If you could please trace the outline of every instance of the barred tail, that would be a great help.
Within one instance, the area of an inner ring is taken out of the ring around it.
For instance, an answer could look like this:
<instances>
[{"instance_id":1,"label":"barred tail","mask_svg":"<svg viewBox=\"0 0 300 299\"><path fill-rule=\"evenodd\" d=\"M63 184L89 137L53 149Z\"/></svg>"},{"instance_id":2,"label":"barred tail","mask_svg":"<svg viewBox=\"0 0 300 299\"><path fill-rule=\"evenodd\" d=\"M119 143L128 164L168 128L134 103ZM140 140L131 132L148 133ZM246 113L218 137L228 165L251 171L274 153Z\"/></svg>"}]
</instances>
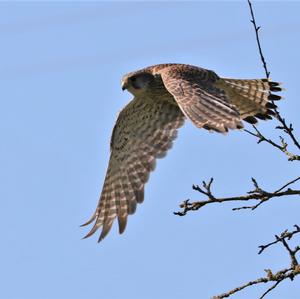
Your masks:
<instances>
[{"instance_id":1,"label":"barred tail","mask_svg":"<svg viewBox=\"0 0 300 299\"><path fill-rule=\"evenodd\" d=\"M278 92L283 90L280 83L271 81L267 79L253 79L249 80L235 79L222 78L217 84L217 86L222 88L226 93L229 97L231 102L236 106L240 114L242 119L252 124L257 123L257 118L265 120L271 119L275 112L271 109L278 108L273 102L281 99L281 97L272 93L274 92Z\"/></svg>"}]
</instances>

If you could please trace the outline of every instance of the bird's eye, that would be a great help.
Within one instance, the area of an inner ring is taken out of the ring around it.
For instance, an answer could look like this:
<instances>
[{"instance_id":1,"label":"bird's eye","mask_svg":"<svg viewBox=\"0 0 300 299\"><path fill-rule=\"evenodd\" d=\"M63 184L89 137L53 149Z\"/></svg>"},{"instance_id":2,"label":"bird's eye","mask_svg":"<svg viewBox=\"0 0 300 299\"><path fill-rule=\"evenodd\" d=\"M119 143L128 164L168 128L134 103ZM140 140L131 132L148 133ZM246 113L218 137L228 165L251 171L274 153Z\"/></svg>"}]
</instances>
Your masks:
<instances>
[{"instance_id":1,"label":"bird's eye","mask_svg":"<svg viewBox=\"0 0 300 299\"><path fill-rule=\"evenodd\" d=\"M130 78L131 84L134 89L143 89L147 87L150 84L154 77L150 74L146 73L140 73L135 75L134 75Z\"/></svg>"},{"instance_id":2,"label":"bird's eye","mask_svg":"<svg viewBox=\"0 0 300 299\"><path fill-rule=\"evenodd\" d=\"M141 77L135 76L134 76L130 78L131 84L134 89L139 89L143 87L141 84L143 83L140 78Z\"/></svg>"}]
</instances>

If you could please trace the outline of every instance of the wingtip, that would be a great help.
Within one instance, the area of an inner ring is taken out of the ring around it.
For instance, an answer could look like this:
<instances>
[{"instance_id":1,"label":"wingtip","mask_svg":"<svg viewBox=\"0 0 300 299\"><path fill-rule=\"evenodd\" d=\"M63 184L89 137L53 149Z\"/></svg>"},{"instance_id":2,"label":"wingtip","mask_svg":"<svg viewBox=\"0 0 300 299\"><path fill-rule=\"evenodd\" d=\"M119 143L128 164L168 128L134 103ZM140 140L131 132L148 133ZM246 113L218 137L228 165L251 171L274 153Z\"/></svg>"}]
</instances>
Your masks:
<instances>
[{"instance_id":1,"label":"wingtip","mask_svg":"<svg viewBox=\"0 0 300 299\"><path fill-rule=\"evenodd\" d=\"M98 240L98 243L104 239L106 237L110 230L112 226L113 222L114 219L109 219L105 222L104 222L102 230Z\"/></svg>"},{"instance_id":2,"label":"wingtip","mask_svg":"<svg viewBox=\"0 0 300 299\"><path fill-rule=\"evenodd\" d=\"M268 97L269 100L272 101L276 101L284 99L282 98L284 97L273 94L270 94Z\"/></svg>"},{"instance_id":3,"label":"wingtip","mask_svg":"<svg viewBox=\"0 0 300 299\"><path fill-rule=\"evenodd\" d=\"M93 222L96 218L97 217L97 213L95 212L90 219L86 222L80 225L80 227L83 227L88 225Z\"/></svg>"},{"instance_id":4,"label":"wingtip","mask_svg":"<svg viewBox=\"0 0 300 299\"><path fill-rule=\"evenodd\" d=\"M81 239L83 240L88 238L94 233L91 233L91 231L83 237Z\"/></svg>"},{"instance_id":5,"label":"wingtip","mask_svg":"<svg viewBox=\"0 0 300 299\"><path fill-rule=\"evenodd\" d=\"M270 78L266 79L262 79L263 82L267 82L270 88L270 91L278 92L281 91L285 91L286 89L282 87L283 82L278 82L274 81Z\"/></svg>"},{"instance_id":6,"label":"wingtip","mask_svg":"<svg viewBox=\"0 0 300 299\"><path fill-rule=\"evenodd\" d=\"M92 222L87 222L82 224L78 227L84 227L91 223Z\"/></svg>"},{"instance_id":7,"label":"wingtip","mask_svg":"<svg viewBox=\"0 0 300 299\"><path fill-rule=\"evenodd\" d=\"M101 233L97 241L97 243L99 243L105 238L107 234L104 234L104 235Z\"/></svg>"},{"instance_id":8,"label":"wingtip","mask_svg":"<svg viewBox=\"0 0 300 299\"><path fill-rule=\"evenodd\" d=\"M266 108L273 109L279 108L278 107L278 106L271 102L267 102L269 103L266 103Z\"/></svg>"},{"instance_id":9,"label":"wingtip","mask_svg":"<svg viewBox=\"0 0 300 299\"><path fill-rule=\"evenodd\" d=\"M256 118L253 116L249 116L243 119L243 120L253 125L257 123L258 122Z\"/></svg>"},{"instance_id":10,"label":"wingtip","mask_svg":"<svg viewBox=\"0 0 300 299\"><path fill-rule=\"evenodd\" d=\"M274 86L271 85L270 87L270 91L274 92L278 92L286 90L282 87Z\"/></svg>"},{"instance_id":11,"label":"wingtip","mask_svg":"<svg viewBox=\"0 0 300 299\"><path fill-rule=\"evenodd\" d=\"M119 234L121 234L125 231L127 223L127 216L126 214L124 215L119 215L118 218L119 230Z\"/></svg>"}]
</instances>

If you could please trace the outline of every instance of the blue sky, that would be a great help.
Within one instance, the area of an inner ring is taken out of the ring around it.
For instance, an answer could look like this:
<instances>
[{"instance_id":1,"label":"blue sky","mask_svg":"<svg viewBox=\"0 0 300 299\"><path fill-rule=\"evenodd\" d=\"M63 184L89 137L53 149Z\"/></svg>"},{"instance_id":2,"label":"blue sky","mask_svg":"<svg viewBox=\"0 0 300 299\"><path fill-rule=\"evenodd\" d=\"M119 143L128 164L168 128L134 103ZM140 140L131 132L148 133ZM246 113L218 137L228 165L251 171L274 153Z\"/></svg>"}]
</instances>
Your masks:
<instances>
[{"instance_id":1,"label":"blue sky","mask_svg":"<svg viewBox=\"0 0 300 299\"><path fill-rule=\"evenodd\" d=\"M198 200L202 197L190 188L204 179L215 178L215 195L226 196L243 194L251 188L251 176L255 177L268 190L275 189L288 180L298 176L297 165L288 162L284 156L265 144L257 145L252 137L243 132L232 132L225 136L197 129L189 122L179 131L179 137L165 159L160 160L146 187L145 201L130 218L125 233L119 236L116 224L106 239L97 245L97 237L81 240L87 230L78 226L89 218L96 207L109 157L109 137L118 112L132 97L120 89L120 79L125 73L153 64L169 62L188 63L215 70L220 76L238 78L258 78L264 76L246 2L11 2L0 2L0 92L1 106L0 129L2 140L0 146L1 246L0 299L34 298L143 299L209 298L250 280L264 275L263 269L271 267L275 271L289 265L288 254L278 246L262 255L257 256L257 246L273 240L273 235L299 222L300 200L284 198L266 204L254 212L231 212L232 204L210 206L182 218L172 215L184 199ZM273 79L283 82L286 89L280 110L296 128L300 129L299 108L299 16L300 2L255 2L254 6L258 24L262 26L261 39ZM269 298L297 299L300 289L298 281L294 283L284 282ZM232 298L257 298L267 286L248 289ZM260 129L269 136L274 136L274 122L261 122Z\"/></svg>"}]
</instances>

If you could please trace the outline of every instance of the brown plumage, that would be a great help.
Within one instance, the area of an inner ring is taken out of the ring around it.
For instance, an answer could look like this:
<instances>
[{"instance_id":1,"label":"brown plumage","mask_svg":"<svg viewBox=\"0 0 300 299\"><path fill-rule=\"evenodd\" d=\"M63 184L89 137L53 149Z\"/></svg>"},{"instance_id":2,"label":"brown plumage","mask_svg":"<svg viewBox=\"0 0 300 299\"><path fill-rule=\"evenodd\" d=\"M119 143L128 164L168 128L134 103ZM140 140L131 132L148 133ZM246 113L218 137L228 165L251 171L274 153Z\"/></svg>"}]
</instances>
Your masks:
<instances>
[{"instance_id":1,"label":"brown plumage","mask_svg":"<svg viewBox=\"0 0 300 299\"><path fill-rule=\"evenodd\" d=\"M110 144L111 154L103 188L97 208L91 219L83 225L88 225L94 221L94 225L86 237L90 236L102 226L102 231L99 238L99 242L107 235L111 228L114 220L118 218L120 234L124 231L127 223L127 216L135 212L137 203L143 202L144 196L144 185L148 180L150 172L154 170L156 159L164 157L177 135L177 129L183 125L185 119L188 118L199 128L225 133L230 129L243 129L243 120L252 123L256 123L257 119L271 119L274 114L273 109L277 106L272 102L282 97L270 93L282 90L279 83L261 79L248 80L220 78L215 72L194 66L181 64L160 64L127 74L122 79L122 90L126 89L134 95L133 100L121 110L113 130Z\"/></svg>"}]
</instances>

